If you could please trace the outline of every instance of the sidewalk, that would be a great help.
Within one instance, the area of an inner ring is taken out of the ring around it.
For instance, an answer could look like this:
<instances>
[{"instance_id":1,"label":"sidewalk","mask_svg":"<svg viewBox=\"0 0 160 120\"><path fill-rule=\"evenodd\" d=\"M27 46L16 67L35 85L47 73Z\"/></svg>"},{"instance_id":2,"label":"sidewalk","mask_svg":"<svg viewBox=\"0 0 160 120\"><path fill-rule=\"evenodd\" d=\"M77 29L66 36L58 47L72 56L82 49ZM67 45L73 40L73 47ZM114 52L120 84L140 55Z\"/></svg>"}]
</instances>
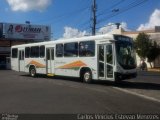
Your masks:
<instances>
[{"instance_id":1,"label":"sidewalk","mask_svg":"<svg viewBox=\"0 0 160 120\"><path fill-rule=\"evenodd\" d=\"M148 68L148 71L156 72L160 72L160 68Z\"/></svg>"}]
</instances>

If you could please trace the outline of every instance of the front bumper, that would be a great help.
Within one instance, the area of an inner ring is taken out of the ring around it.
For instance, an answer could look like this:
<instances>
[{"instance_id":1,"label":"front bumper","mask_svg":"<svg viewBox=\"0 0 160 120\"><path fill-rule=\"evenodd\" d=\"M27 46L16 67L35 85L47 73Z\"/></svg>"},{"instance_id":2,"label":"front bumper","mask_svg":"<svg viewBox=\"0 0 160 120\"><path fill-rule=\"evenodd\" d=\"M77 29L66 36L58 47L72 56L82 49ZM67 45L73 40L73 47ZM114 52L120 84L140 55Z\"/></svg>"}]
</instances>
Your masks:
<instances>
[{"instance_id":1,"label":"front bumper","mask_svg":"<svg viewBox=\"0 0 160 120\"><path fill-rule=\"evenodd\" d=\"M124 73L126 74L122 73L115 72L115 80L122 80L129 79L137 77L137 72L133 73Z\"/></svg>"}]
</instances>

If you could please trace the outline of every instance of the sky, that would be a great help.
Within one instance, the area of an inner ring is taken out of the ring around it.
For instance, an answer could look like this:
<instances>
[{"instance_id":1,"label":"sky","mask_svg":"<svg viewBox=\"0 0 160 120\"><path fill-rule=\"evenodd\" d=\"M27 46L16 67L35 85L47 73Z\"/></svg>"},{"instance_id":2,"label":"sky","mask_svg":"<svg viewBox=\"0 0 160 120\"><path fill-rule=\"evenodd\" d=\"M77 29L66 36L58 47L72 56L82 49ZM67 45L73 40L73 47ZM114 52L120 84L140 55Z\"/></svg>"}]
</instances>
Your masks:
<instances>
[{"instance_id":1,"label":"sky","mask_svg":"<svg viewBox=\"0 0 160 120\"><path fill-rule=\"evenodd\" d=\"M93 0L1 0L0 9L0 22L7 23L16 23L23 24L27 21L30 21L31 24L42 25L47 25L51 26L52 34L52 39L67 38L74 37L78 37L91 34L91 24L92 26L91 18L92 16L91 7ZM96 0L97 9L96 12L97 23L96 26L96 33L99 34L106 33L116 28L115 23L121 23L121 27L128 31L136 31L152 29L156 26L160 26L160 0Z\"/></svg>"}]
</instances>

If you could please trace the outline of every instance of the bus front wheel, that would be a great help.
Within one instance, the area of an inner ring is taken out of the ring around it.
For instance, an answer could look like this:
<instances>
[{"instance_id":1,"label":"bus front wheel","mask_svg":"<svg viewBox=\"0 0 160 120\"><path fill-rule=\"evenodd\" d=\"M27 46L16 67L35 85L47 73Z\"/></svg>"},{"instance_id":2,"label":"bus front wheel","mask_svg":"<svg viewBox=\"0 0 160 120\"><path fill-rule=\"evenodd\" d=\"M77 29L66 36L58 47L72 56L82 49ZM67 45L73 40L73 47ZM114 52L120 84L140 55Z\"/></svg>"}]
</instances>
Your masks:
<instances>
[{"instance_id":1,"label":"bus front wheel","mask_svg":"<svg viewBox=\"0 0 160 120\"><path fill-rule=\"evenodd\" d=\"M31 67L29 71L31 77L35 77L36 75L36 71L35 67Z\"/></svg>"},{"instance_id":2,"label":"bus front wheel","mask_svg":"<svg viewBox=\"0 0 160 120\"><path fill-rule=\"evenodd\" d=\"M91 71L85 71L83 74L83 82L87 83L91 83L92 80L92 76Z\"/></svg>"}]
</instances>

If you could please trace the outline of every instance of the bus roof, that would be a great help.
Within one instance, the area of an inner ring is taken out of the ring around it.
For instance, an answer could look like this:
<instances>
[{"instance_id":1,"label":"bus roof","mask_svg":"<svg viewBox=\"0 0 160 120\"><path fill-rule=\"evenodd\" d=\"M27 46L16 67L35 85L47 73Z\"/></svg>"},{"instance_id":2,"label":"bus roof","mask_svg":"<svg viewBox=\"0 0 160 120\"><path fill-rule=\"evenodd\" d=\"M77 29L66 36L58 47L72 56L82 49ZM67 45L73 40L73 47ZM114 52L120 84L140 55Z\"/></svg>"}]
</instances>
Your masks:
<instances>
[{"instance_id":1,"label":"bus roof","mask_svg":"<svg viewBox=\"0 0 160 120\"><path fill-rule=\"evenodd\" d=\"M12 48L21 47L29 46L44 45L56 44L61 43L73 42L80 41L93 40L104 39L108 39L113 40L114 39L114 35L112 34L104 34L106 35L101 35L91 36L87 36L76 38L62 39L60 39L52 41L47 41L43 42L33 43L25 44L12 46Z\"/></svg>"}]
</instances>

